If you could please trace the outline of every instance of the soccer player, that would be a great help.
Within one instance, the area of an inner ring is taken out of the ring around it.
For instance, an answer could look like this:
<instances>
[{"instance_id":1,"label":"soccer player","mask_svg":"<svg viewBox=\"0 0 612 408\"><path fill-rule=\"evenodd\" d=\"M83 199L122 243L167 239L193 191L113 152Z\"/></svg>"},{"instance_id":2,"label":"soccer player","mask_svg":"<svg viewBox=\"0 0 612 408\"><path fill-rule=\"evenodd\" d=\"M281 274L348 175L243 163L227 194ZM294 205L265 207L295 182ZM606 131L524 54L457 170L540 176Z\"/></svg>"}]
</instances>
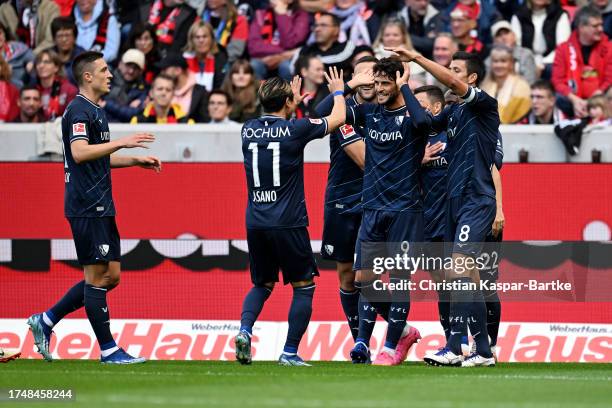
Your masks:
<instances>
[{"instance_id":1,"label":"soccer player","mask_svg":"<svg viewBox=\"0 0 612 408\"><path fill-rule=\"evenodd\" d=\"M446 129L439 131L434 131L430 133L422 162L421 181L423 196L424 242L430 242L430 248L426 248L428 256L435 257L443 256L442 243L444 239L444 234L446 218L446 181L449 158L447 146L447 136ZM432 85L425 85L414 90L414 94L421 106L435 116L439 114L445 107L445 101L443 92L439 87ZM450 326L448 321L449 309L449 294L447 290L439 289L438 294L438 302L439 318L447 339L450 334ZM433 281L442 282L444 278L444 270L429 270Z\"/></svg>"},{"instance_id":2,"label":"soccer player","mask_svg":"<svg viewBox=\"0 0 612 408\"><path fill-rule=\"evenodd\" d=\"M446 128L449 142L449 151L452 158L448 168L447 187L448 202L445 241L453 242L452 255L454 268L446 273L452 287L449 319L451 323L450 334L446 346L434 353L428 353L424 360L431 365L474 367L495 365L487 334L487 313L482 291L478 289L479 273L474 259L481 253L486 234L490 231L496 212L495 188L492 175L500 123L497 101L476 87L485 74L484 64L477 55L464 52L455 53L449 70L414 51L401 48L391 48L393 52L408 60L417 63L462 99L461 103L451 105L433 120L433 127L440 130ZM470 316L475 329L473 334L477 351L463 360L461 349L462 336L466 331L466 324Z\"/></svg>"},{"instance_id":3,"label":"soccer player","mask_svg":"<svg viewBox=\"0 0 612 408\"><path fill-rule=\"evenodd\" d=\"M420 332L406 323L410 305L405 291L389 292L375 288L376 277L368 260L362 266L362 245L381 245L422 242L422 205L418 188L418 174L430 122L430 118L421 107L407 85L410 72L407 65L395 59L385 58L376 63L373 70L376 95L378 104L368 103L348 108L346 123L353 126L363 126L367 131L362 201L363 215L355 249L356 286L360 287L359 310L359 332L351 356L353 363L369 363L370 357L369 343L378 313L388 321L388 329L384 346L374 362L375 365L398 365L405 360L410 347L420 339ZM396 274L390 278L393 283L400 283L406 279ZM325 99L322 104L329 103Z\"/></svg>"},{"instance_id":4,"label":"soccer player","mask_svg":"<svg viewBox=\"0 0 612 408\"><path fill-rule=\"evenodd\" d=\"M495 164L492 168L492 176L495 187L496 203L496 215L491 230L487 235L485 240L484 247L480 255L484 262L484 266L479 272L481 281L497 282L499 273L499 263L501 259L501 243L503 239L503 230L505 223L505 218L503 213L501 176L499 172L503 163L503 146L501 134L499 134L495 155ZM487 313L487 330L492 354L497 362L496 346L501 317L501 304L497 291L488 289L483 292ZM470 330L473 334L477 328L472 326L474 321L470 319ZM476 352L475 343L473 343L470 354Z\"/></svg>"},{"instance_id":5,"label":"soccer player","mask_svg":"<svg viewBox=\"0 0 612 408\"><path fill-rule=\"evenodd\" d=\"M301 78L296 76L291 83L277 77L265 81L259 88L258 95L265 113L259 118L247 121L242 128L242 145L248 192L246 223L251 275L253 286L244 300L239 334L235 337L236 359L242 364L251 364L251 341L253 325L278 280L278 271L282 270L284 283L292 283L293 297L288 318L289 325L286 342L278 364L292 366L310 366L297 355L298 346L310 320L315 286L313 278L319 274L314 258L307 229L308 221L304 196L303 165L303 153L307 143L337 129L343 123L346 113L342 75L333 67L326 76L334 98L334 107L330 115L321 119L308 119L288 120L303 98L300 94Z\"/></svg>"},{"instance_id":6,"label":"soccer player","mask_svg":"<svg viewBox=\"0 0 612 408\"><path fill-rule=\"evenodd\" d=\"M363 182L363 170L365 159L365 130L361 127L354 127L350 125L344 125L330 135L330 164L325 196L324 223L321 253L323 258L335 261L340 285L339 289L341 304L354 340L357 338L359 323L358 310L359 290L354 287L355 273L353 269L353 259L358 230L361 223L361 198ZM369 55L356 62L352 79L347 85L356 91L346 102L348 107L371 102L376 98L373 82L372 71L377 59ZM356 85L362 76L367 84Z\"/></svg>"},{"instance_id":7,"label":"soccer player","mask_svg":"<svg viewBox=\"0 0 612 408\"><path fill-rule=\"evenodd\" d=\"M62 118L62 132L64 153L65 191L65 214L71 227L78 259L84 270L84 279L71 288L59 302L45 312L32 315L28 320L38 350L47 361L52 361L49 346L53 327L68 314L84 306L101 350L101 363L122 364L142 363L145 359L133 357L117 346L110 331L110 319L107 301L107 293L119 284L120 272L120 239L115 220L115 207L112 195L111 168L138 166L158 172L162 169L160 160L155 157L120 156L114 153L123 148L144 147L155 140L151 134L136 134L111 141L108 124L104 111L97 103L104 94L108 93L112 75L101 53L89 51L78 55L73 62L73 72L79 86L79 94L69 105Z\"/></svg>"}]
</instances>

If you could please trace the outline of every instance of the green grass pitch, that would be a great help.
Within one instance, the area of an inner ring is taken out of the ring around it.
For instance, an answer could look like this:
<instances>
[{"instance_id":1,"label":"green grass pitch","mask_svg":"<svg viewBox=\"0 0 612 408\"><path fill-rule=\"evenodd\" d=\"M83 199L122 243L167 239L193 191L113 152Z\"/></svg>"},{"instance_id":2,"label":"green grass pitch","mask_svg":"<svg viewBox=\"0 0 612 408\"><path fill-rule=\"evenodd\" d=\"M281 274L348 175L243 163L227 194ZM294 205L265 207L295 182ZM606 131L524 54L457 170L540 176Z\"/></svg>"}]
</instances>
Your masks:
<instances>
[{"instance_id":1,"label":"green grass pitch","mask_svg":"<svg viewBox=\"0 0 612 408\"><path fill-rule=\"evenodd\" d=\"M601 408L612 406L612 364L500 364L494 368L480 368L470 369L429 367L421 363L407 363L399 367L355 366L349 363L333 362L314 362L312 367L279 367L273 362L256 362L250 366L241 366L234 362L150 361L142 365L130 366L103 366L94 361L65 360L48 363L37 360L19 360L0 365L0 389L15 388L51 389L56 388L73 388L77 401L70 403L48 403L0 402L0 407L100 407L276 407L289 408L296 407L317 408L337 407L360 408L409 407L437 408L484 407L488 408L541 407Z\"/></svg>"}]
</instances>

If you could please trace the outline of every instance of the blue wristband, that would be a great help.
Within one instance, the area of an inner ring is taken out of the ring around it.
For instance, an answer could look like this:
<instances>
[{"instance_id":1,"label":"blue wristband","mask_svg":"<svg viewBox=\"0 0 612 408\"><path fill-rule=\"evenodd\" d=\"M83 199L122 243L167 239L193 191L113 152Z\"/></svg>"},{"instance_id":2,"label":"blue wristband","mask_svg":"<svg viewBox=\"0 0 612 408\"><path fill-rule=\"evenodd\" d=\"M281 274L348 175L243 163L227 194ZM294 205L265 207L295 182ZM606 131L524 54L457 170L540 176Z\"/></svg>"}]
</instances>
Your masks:
<instances>
[{"instance_id":1,"label":"blue wristband","mask_svg":"<svg viewBox=\"0 0 612 408\"><path fill-rule=\"evenodd\" d=\"M339 90L337 91L336 91L332 94L335 96L342 96L344 95L344 91Z\"/></svg>"}]
</instances>

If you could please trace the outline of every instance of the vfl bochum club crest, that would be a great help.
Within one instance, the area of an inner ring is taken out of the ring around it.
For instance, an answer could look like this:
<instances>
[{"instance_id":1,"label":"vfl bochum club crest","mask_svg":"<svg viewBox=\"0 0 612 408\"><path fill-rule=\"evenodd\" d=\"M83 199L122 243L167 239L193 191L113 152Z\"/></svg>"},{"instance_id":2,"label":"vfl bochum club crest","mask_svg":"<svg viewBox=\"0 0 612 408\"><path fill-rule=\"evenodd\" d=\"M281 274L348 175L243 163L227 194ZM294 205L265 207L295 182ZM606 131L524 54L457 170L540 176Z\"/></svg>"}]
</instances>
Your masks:
<instances>
[{"instance_id":1,"label":"vfl bochum club crest","mask_svg":"<svg viewBox=\"0 0 612 408\"><path fill-rule=\"evenodd\" d=\"M99 245L99 250L102 256L106 256L108 253L109 249L109 245L105 244L101 244L103 245Z\"/></svg>"},{"instance_id":2,"label":"vfl bochum club crest","mask_svg":"<svg viewBox=\"0 0 612 408\"><path fill-rule=\"evenodd\" d=\"M397 116L395 117L395 121L397 125L397 126L401 126L404 118L403 114L402 116Z\"/></svg>"},{"instance_id":3,"label":"vfl bochum club crest","mask_svg":"<svg viewBox=\"0 0 612 408\"><path fill-rule=\"evenodd\" d=\"M334 246L332 245L326 244L324 247L325 250L328 255L332 255L334 250Z\"/></svg>"}]
</instances>

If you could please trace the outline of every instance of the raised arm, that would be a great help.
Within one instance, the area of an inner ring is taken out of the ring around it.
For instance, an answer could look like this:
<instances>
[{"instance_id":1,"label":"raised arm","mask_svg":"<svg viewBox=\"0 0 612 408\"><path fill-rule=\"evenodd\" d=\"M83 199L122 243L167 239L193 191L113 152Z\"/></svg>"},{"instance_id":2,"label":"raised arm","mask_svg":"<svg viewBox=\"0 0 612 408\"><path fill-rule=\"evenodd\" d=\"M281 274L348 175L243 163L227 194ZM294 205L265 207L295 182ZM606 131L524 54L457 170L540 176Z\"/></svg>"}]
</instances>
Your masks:
<instances>
[{"instance_id":1,"label":"raised arm","mask_svg":"<svg viewBox=\"0 0 612 408\"><path fill-rule=\"evenodd\" d=\"M439 64L424 57L416 51L412 50L408 50L402 47L395 47L391 48L385 48L386 50L394 52L405 59L408 63L413 61L422 67L436 78L440 82L452 90L457 95L461 97L468 93L469 85L457 78L455 74L447 68Z\"/></svg>"},{"instance_id":2,"label":"raised arm","mask_svg":"<svg viewBox=\"0 0 612 408\"><path fill-rule=\"evenodd\" d=\"M344 96L344 90L343 71L338 72L337 68L334 66L329 69L329 73L324 73L329 85L330 91L334 98L334 105L330 115L325 118L328 124L328 132L332 132L337 129L343 124L345 123L346 117L346 102Z\"/></svg>"}]
</instances>

